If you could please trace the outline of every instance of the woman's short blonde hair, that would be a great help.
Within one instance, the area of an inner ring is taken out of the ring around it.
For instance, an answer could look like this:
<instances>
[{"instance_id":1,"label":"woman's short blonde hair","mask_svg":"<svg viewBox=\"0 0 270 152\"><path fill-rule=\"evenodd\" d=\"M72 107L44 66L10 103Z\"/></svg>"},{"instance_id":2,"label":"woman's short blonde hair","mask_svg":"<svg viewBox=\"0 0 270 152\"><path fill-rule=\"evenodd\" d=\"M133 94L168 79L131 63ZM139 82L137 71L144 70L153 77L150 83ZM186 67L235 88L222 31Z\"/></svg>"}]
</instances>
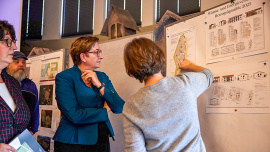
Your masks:
<instances>
[{"instance_id":1,"label":"woman's short blonde hair","mask_svg":"<svg viewBox=\"0 0 270 152\"><path fill-rule=\"evenodd\" d=\"M95 43L99 41L100 40L96 37L87 36L83 37L80 37L78 38L72 43L69 51L72 58L74 64L76 65L80 65L82 61L81 62L80 54L88 51L95 45Z\"/></svg>"},{"instance_id":2,"label":"woman's short blonde hair","mask_svg":"<svg viewBox=\"0 0 270 152\"><path fill-rule=\"evenodd\" d=\"M126 71L128 75L137 79L141 82L146 78L164 70L165 66L165 55L164 51L151 40L146 38L135 38L125 46L124 53L124 59Z\"/></svg>"}]
</instances>

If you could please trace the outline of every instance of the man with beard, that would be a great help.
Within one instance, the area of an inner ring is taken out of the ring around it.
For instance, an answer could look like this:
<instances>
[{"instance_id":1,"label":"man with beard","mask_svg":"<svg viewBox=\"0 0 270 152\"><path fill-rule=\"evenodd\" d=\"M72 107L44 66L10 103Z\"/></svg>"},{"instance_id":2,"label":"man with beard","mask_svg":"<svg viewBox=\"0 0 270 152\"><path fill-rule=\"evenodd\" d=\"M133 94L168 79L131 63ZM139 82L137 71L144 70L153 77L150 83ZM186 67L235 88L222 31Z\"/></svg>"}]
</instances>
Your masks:
<instances>
[{"instance_id":1,"label":"man with beard","mask_svg":"<svg viewBox=\"0 0 270 152\"><path fill-rule=\"evenodd\" d=\"M22 94L23 94L24 99L26 102L30 110L31 116L31 118L28 127L27 127L29 131L33 134L37 132L38 131L39 121L39 109L38 92L35 83L31 80L27 78L26 69L26 60L28 60L28 58L22 52L16 51L13 56L13 62L8 65L6 69L8 74L12 76L20 82Z\"/></svg>"}]
</instances>

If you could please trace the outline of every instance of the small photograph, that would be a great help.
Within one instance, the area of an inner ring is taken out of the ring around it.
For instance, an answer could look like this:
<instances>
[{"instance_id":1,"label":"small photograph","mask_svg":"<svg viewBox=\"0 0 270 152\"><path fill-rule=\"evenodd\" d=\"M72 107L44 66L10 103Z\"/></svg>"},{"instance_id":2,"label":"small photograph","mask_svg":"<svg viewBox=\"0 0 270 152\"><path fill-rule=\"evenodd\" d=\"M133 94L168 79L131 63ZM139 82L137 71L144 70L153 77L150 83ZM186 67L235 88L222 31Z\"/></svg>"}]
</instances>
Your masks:
<instances>
[{"instance_id":1,"label":"small photograph","mask_svg":"<svg viewBox=\"0 0 270 152\"><path fill-rule=\"evenodd\" d=\"M51 138L50 137L38 135L37 137L37 141L41 146L44 150L46 152L50 152L50 140Z\"/></svg>"},{"instance_id":2,"label":"small photograph","mask_svg":"<svg viewBox=\"0 0 270 152\"><path fill-rule=\"evenodd\" d=\"M53 97L53 85L40 85L39 98L39 105L52 105Z\"/></svg>"},{"instance_id":3,"label":"small photograph","mask_svg":"<svg viewBox=\"0 0 270 152\"><path fill-rule=\"evenodd\" d=\"M41 127L50 128L51 128L52 116L52 110L42 110L41 113Z\"/></svg>"},{"instance_id":4,"label":"small photograph","mask_svg":"<svg viewBox=\"0 0 270 152\"><path fill-rule=\"evenodd\" d=\"M48 71L50 67L50 64L48 63L44 63L46 64L42 64L41 71L41 78L45 78L45 76L48 77Z\"/></svg>"},{"instance_id":5,"label":"small photograph","mask_svg":"<svg viewBox=\"0 0 270 152\"><path fill-rule=\"evenodd\" d=\"M42 64L41 69L41 76L40 80L41 82L44 81L51 81L55 80L55 76L57 75L58 71L58 62L53 62L49 63L46 63Z\"/></svg>"}]
</instances>

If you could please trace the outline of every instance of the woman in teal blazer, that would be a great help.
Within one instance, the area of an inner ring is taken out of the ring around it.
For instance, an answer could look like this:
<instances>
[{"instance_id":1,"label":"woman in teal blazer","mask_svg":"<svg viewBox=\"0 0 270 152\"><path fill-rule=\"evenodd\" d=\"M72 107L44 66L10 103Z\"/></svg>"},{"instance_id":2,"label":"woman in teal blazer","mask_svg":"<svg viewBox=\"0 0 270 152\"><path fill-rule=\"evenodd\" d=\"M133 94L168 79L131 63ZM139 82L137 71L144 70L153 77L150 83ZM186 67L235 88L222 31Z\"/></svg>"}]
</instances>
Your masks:
<instances>
[{"instance_id":1,"label":"woman in teal blazer","mask_svg":"<svg viewBox=\"0 0 270 152\"><path fill-rule=\"evenodd\" d=\"M108 112L111 111L114 113L122 113L124 102L119 96L115 90L108 76L104 72L95 71L95 69L100 67L100 63L103 58L98 42L99 38L87 36L88 37L81 37L74 41L71 46L70 51L71 56L74 63L73 67L58 74L55 81L56 85L56 98L58 107L61 112L61 121L53 139L55 140L54 147L55 152L92 151L98 151L103 152L110 151L109 140L109 136L113 137L114 133L108 116Z\"/></svg>"}]
</instances>

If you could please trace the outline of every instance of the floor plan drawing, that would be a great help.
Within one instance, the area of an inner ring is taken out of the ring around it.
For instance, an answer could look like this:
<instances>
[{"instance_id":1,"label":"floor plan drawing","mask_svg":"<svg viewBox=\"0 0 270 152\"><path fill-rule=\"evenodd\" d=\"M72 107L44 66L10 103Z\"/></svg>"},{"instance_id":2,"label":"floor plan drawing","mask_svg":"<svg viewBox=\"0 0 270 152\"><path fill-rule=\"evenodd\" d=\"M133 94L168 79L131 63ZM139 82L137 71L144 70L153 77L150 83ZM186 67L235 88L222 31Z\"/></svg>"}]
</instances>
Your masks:
<instances>
[{"instance_id":1,"label":"floor plan drawing","mask_svg":"<svg viewBox=\"0 0 270 152\"><path fill-rule=\"evenodd\" d=\"M196 31L196 27L194 26L185 26L185 28L174 28L174 26L173 26L166 30L166 39L167 43L166 48L167 57L166 74L168 76L174 76L180 73L179 64L186 58L195 63L196 61L196 37L195 39Z\"/></svg>"},{"instance_id":2,"label":"floor plan drawing","mask_svg":"<svg viewBox=\"0 0 270 152\"><path fill-rule=\"evenodd\" d=\"M181 62L186 58L188 49L188 44L186 36L184 34L180 36L177 46L175 50L174 57L175 67L176 65L175 71L175 75L176 75L180 73L180 69L178 68Z\"/></svg>"}]
</instances>

